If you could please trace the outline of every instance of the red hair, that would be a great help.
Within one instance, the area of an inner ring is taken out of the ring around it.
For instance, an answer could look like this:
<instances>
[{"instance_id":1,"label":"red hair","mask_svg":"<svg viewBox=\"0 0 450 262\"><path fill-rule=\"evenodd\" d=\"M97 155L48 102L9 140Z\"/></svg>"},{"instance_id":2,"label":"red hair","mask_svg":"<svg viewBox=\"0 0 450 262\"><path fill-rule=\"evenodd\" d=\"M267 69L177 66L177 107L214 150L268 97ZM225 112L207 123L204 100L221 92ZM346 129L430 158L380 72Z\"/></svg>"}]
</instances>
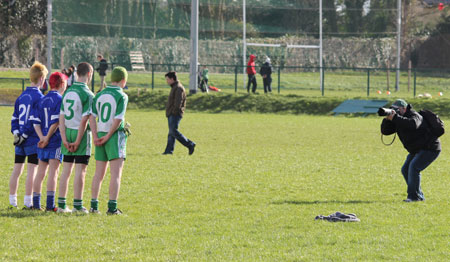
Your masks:
<instances>
[{"instance_id":1,"label":"red hair","mask_svg":"<svg viewBox=\"0 0 450 262\"><path fill-rule=\"evenodd\" d=\"M62 82L67 80L68 78L66 75L59 72L55 72L51 74L49 80L50 88L53 89L58 89L59 86Z\"/></svg>"}]
</instances>

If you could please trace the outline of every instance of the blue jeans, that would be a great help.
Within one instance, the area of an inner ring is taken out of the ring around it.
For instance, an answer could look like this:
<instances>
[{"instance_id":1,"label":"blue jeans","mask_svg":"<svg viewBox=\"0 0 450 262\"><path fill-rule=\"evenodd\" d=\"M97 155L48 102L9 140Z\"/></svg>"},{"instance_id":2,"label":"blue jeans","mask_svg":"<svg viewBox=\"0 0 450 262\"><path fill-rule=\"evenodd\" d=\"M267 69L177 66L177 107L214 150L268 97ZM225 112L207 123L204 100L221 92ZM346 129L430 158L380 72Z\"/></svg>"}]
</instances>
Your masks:
<instances>
[{"instance_id":1,"label":"blue jeans","mask_svg":"<svg viewBox=\"0 0 450 262\"><path fill-rule=\"evenodd\" d=\"M412 200L424 200L425 198L420 186L421 176L420 172L429 166L439 155L440 151L422 150L415 154L409 154L406 159L402 167L401 171L407 184L408 188L407 187L408 198Z\"/></svg>"},{"instance_id":2,"label":"blue jeans","mask_svg":"<svg viewBox=\"0 0 450 262\"><path fill-rule=\"evenodd\" d=\"M184 136L178 129L179 124L182 118L180 115L171 115L168 117L169 135L168 133L167 147L166 145L165 153L173 153L175 145L175 139L177 140L186 147L187 147L189 148L195 144Z\"/></svg>"}]
</instances>

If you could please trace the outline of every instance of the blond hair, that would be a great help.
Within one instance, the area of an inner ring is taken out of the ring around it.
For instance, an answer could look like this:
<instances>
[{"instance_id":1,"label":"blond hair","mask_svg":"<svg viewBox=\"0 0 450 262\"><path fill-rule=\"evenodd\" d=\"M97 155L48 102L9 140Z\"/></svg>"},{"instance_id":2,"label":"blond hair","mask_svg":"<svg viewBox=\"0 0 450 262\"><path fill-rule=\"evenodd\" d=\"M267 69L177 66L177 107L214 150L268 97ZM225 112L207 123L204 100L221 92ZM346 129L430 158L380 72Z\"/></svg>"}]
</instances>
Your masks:
<instances>
[{"instance_id":1,"label":"blond hair","mask_svg":"<svg viewBox=\"0 0 450 262\"><path fill-rule=\"evenodd\" d=\"M30 70L30 81L33 83L38 83L41 77L42 77L46 78L48 71L46 67L46 66L41 63L36 61L32 66Z\"/></svg>"}]
</instances>

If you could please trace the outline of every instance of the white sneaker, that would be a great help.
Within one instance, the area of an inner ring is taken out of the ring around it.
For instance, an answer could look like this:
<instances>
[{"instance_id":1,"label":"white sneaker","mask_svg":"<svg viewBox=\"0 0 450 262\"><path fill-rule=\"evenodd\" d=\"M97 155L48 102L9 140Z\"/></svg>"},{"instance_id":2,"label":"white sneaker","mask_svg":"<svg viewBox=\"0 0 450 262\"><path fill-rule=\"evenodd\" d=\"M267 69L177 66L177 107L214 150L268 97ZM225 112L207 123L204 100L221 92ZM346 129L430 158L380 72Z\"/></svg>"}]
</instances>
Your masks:
<instances>
[{"instance_id":1,"label":"white sneaker","mask_svg":"<svg viewBox=\"0 0 450 262\"><path fill-rule=\"evenodd\" d=\"M87 214L90 212L84 207L83 207L80 209L73 208L72 211L72 213L77 214L77 213L80 214Z\"/></svg>"},{"instance_id":2,"label":"white sneaker","mask_svg":"<svg viewBox=\"0 0 450 262\"><path fill-rule=\"evenodd\" d=\"M72 213L72 209L71 211L68 207L66 207L63 209L59 207L58 207L56 212L59 213Z\"/></svg>"},{"instance_id":3,"label":"white sneaker","mask_svg":"<svg viewBox=\"0 0 450 262\"><path fill-rule=\"evenodd\" d=\"M90 208L89 213L96 214L100 214L102 213L98 210L94 210L93 208Z\"/></svg>"}]
</instances>

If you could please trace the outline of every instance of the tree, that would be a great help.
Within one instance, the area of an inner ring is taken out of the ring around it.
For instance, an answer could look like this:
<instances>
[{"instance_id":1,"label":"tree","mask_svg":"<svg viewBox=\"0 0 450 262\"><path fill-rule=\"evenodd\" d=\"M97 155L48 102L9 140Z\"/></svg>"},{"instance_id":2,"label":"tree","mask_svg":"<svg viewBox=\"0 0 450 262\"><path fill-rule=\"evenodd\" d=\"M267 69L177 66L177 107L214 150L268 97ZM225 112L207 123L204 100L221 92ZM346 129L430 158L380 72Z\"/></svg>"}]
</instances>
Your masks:
<instances>
[{"instance_id":1,"label":"tree","mask_svg":"<svg viewBox=\"0 0 450 262\"><path fill-rule=\"evenodd\" d=\"M349 34L350 35L358 35L357 33L361 32L363 29L363 8L365 1L366 0L345 0L344 3L346 7L346 30Z\"/></svg>"},{"instance_id":2,"label":"tree","mask_svg":"<svg viewBox=\"0 0 450 262\"><path fill-rule=\"evenodd\" d=\"M37 34L45 34L46 30L46 8L47 0L28 0L14 1L2 0L0 6L1 17L0 20L0 31L2 32L1 36L5 37L12 34L22 34L26 35Z\"/></svg>"},{"instance_id":3,"label":"tree","mask_svg":"<svg viewBox=\"0 0 450 262\"><path fill-rule=\"evenodd\" d=\"M325 23L324 24L324 32L335 33L339 32L338 31L338 19L336 9L336 4L335 0L324 0L323 3L323 8L325 9L324 14Z\"/></svg>"}]
</instances>

